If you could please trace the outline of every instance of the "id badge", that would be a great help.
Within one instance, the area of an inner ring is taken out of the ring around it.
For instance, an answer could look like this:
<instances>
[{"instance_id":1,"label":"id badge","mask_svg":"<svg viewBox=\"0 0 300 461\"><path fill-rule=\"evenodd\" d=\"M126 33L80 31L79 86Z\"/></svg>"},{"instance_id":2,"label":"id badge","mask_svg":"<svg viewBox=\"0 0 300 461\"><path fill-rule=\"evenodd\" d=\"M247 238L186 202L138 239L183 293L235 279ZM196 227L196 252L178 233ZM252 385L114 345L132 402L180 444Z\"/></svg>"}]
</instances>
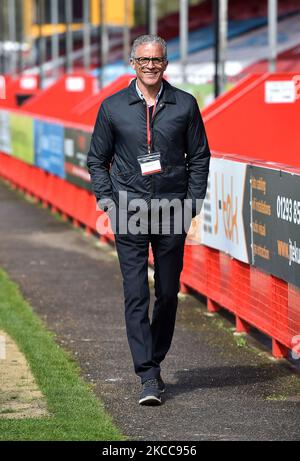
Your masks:
<instances>
[{"instance_id":1,"label":"id badge","mask_svg":"<svg viewBox=\"0 0 300 461\"><path fill-rule=\"evenodd\" d=\"M137 159L140 165L142 175L145 175L159 173L162 171L160 159L160 152L153 152L151 153L137 158Z\"/></svg>"}]
</instances>

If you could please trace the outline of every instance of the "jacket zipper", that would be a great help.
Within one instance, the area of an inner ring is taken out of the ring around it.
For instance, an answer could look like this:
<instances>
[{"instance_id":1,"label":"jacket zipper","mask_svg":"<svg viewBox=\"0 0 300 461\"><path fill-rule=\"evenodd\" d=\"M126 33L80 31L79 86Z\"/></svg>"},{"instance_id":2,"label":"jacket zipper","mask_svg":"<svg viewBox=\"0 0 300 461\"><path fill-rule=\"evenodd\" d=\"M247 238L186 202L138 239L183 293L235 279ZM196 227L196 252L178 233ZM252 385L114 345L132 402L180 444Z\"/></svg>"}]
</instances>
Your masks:
<instances>
[{"instance_id":1,"label":"jacket zipper","mask_svg":"<svg viewBox=\"0 0 300 461\"><path fill-rule=\"evenodd\" d=\"M150 175L150 200L151 200L153 192L153 186L152 175ZM143 99L142 103L144 107L146 110L147 112L146 101L144 100ZM147 113L146 116L146 138L147 136L147 129L148 131L147 124ZM147 146L147 150L146 148L147 153L149 153L148 148L148 143ZM151 132L151 142L152 140L152 130ZM150 131L151 129L151 121L150 123Z\"/></svg>"},{"instance_id":2,"label":"jacket zipper","mask_svg":"<svg viewBox=\"0 0 300 461\"><path fill-rule=\"evenodd\" d=\"M153 152L153 118L152 118L150 123L151 139L151 152ZM151 199L153 198L154 190L154 186L153 173L151 176Z\"/></svg>"},{"instance_id":3,"label":"jacket zipper","mask_svg":"<svg viewBox=\"0 0 300 461\"><path fill-rule=\"evenodd\" d=\"M153 153L153 138L154 140L153 133L153 126L154 118L155 118L157 114L161 109L164 105L163 103L159 103L157 108L151 119L150 125L151 135L151 150ZM151 175L151 198L153 198L154 190L154 182L153 175Z\"/></svg>"},{"instance_id":4,"label":"jacket zipper","mask_svg":"<svg viewBox=\"0 0 300 461\"><path fill-rule=\"evenodd\" d=\"M151 119L150 123L151 139L151 151L153 151L153 121L157 114L161 109L164 105L162 102L158 104L158 107L156 111ZM150 199L154 198L153 197L154 191L154 185L153 174L152 174L150 179L151 189L151 195ZM146 103L144 99L143 104L146 108Z\"/></svg>"}]
</instances>

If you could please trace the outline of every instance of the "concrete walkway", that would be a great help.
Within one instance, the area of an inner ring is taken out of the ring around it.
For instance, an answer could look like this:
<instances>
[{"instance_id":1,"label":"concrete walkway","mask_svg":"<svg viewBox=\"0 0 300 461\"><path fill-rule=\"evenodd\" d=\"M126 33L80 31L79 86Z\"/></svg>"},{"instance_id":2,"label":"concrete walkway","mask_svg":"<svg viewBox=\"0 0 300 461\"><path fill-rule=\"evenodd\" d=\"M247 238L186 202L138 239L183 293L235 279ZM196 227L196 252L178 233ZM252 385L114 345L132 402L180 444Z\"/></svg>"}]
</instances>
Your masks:
<instances>
[{"instance_id":1,"label":"concrete walkway","mask_svg":"<svg viewBox=\"0 0 300 461\"><path fill-rule=\"evenodd\" d=\"M50 329L56 333L58 343L76 357L86 380L94 384L94 393L103 400L106 408L125 435L137 440L299 440L300 410L300 379L284 361L275 362L252 346L238 345L232 333L232 324L218 315L212 318L208 316L204 305L191 296L180 299L176 328L172 347L162 367L167 387L163 405L159 407L140 407L137 402L140 390L139 381L134 373L127 341L123 314L122 285L116 253L108 246L99 246L94 238L87 238L82 231L73 229L69 223L63 222L46 210L25 200L22 195L0 182L0 264L20 286L23 294Z\"/></svg>"}]
</instances>

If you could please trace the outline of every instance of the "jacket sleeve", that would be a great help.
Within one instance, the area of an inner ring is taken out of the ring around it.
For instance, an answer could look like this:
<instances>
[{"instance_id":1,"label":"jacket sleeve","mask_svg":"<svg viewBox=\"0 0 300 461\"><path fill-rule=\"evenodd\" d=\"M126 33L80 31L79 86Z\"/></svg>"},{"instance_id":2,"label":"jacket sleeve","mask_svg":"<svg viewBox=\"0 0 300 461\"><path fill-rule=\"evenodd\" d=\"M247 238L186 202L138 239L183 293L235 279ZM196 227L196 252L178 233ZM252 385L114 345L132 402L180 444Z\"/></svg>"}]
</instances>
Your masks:
<instances>
[{"instance_id":1,"label":"jacket sleeve","mask_svg":"<svg viewBox=\"0 0 300 461\"><path fill-rule=\"evenodd\" d=\"M113 128L105 103L102 103L98 113L91 140L90 148L87 157L87 166L91 177L92 189L96 197L97 201L107 199L112 199L112 189L109 171L111 161L114 154L114 135Z\"/></svg>"},{"instance_id":2,"label":"jacket sleeve","mask_svg":"<svg viewBox=\"0 0 300 461\"><path fill-rule=\"evenodd\" d=\"M188 174L188 189L186 198L192 199L192 207L194 217L200 211L196 205L196 200L204 199L206 193L208 173L209 173L210 151L204 125L196 99L194 97L188 126L186 136L186 147Z\"/></svg>"}]
</instances>

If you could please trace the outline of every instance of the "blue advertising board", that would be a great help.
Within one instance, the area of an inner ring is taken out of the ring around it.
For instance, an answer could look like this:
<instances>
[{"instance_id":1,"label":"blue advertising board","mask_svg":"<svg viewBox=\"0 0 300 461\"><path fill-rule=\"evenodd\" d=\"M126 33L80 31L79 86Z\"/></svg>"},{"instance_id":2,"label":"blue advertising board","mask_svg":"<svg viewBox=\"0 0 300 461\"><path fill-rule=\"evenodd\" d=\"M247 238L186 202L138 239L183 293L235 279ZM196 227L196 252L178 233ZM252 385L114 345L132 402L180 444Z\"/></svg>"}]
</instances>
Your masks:
<instances>
[{"instance_id":1,"label":"blue advertising board","mask_svg":"<svg viewBox=\"0 0 300 461\"><path fill-rule=\"evenodd\" d=\"M64 157L64 127L60 125L41 121L36 119L34 123L35 157L35 165L62 178L65 178Z\"/></svg>"}]
</instances>

